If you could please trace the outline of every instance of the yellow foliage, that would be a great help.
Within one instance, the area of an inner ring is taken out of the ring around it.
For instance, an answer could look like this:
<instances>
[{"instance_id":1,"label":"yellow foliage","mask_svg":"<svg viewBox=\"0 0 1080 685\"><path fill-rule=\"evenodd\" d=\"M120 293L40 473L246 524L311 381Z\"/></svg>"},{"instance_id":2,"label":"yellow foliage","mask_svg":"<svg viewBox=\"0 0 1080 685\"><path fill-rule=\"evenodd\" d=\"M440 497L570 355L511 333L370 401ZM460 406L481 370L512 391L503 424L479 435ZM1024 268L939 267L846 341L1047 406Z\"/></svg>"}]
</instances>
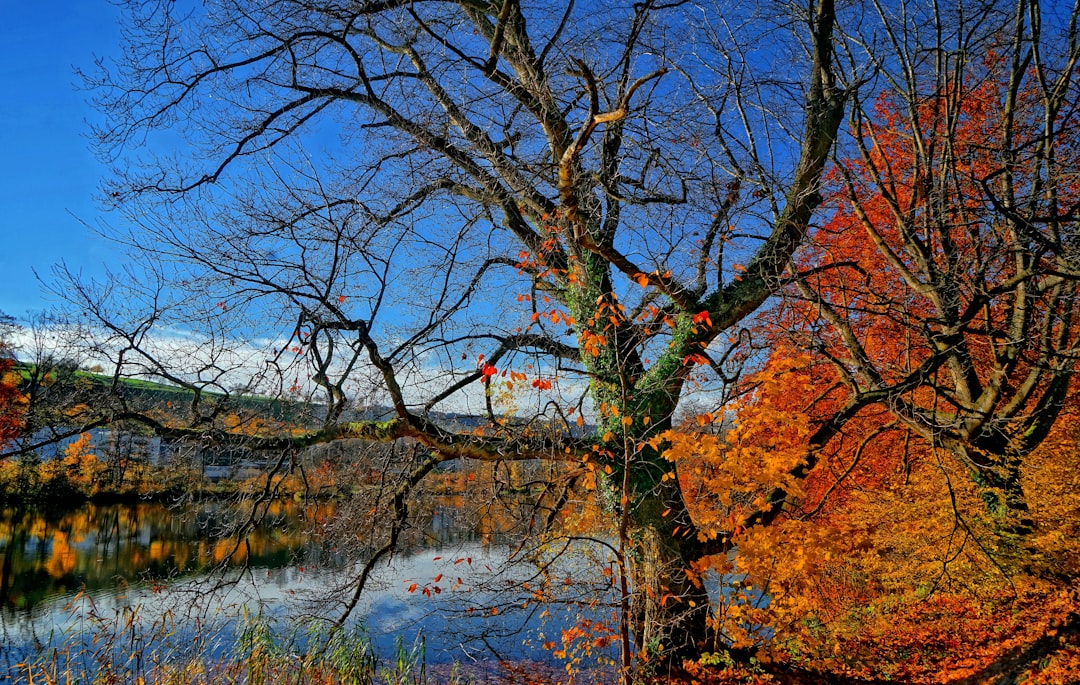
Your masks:
<instances>
[{"instance_id":1,"label":"yellow foliage","mask_svg":"<svg viewBox=\"0 0 1080 685\"><path fill-rule=\"evenodd\" d=\"M754 380L755 392L726 416L732 427L722 433L715 430L717 416L703 416L698 430L669 431L653 442L673 464L702 538L729 536L735 555L709 557L697 565L695 572L716 571L725 580L726 596L713 617L720 635L740 647L761 646L779 653L806 655L858 669L859 658L880 665L888 660L874 648L862 656L832 651L841 644L871 645L885 637L952 644L945 613L939 633L921 632L930 605L953 612L954 630L970 618L961 612L1002 612L1002 599L1022 584L1036 595L1051 597L1061 589L1051 581L1041 590L1039 578L1075 578L1080 572L1080 484L1075 464L1080 422L1063 420L1042 448L1024 460L1024 486L1037 532L1020 541L1002 532L1000 522L987 514L982 496L965 465L900 430L882 431L880 414L868 409L829 453L822 453L807 482L798 481L791 474L808 457L807 442L815 423L796 403L822 397L810 387L805 358L777 360ZM783 514L767 526L748 526L748 517L765 505L770 491L782 487L788 503ZM989 647L970 663L983 663L1001 650ZM1074 651L1064 651L1055 659L1070 664ZM860 444L861 460L854 469L853 448ZM951 664L952 673L962 673L962 659ZM920 609L929 597L936 602ZM929 650L919 658L933 659Z\"/></svg>"},{"instance_id":2,"label":"yellow foliage","mask_svg":"<svg viewBox=\"0 0 1080 685\"><path fill-rule=\"evenodd\" d=\"M92 446L92 435L84 431L77 440L67 446L64 451L64 456L61 461L64 475L72 485L89 494L95 494L104 476L107 466L90 450Z\"/></svg>"},{"instance_id":3,"label":"yellow foliage","mask_svg":"<svg viewBox=\"0 0 1080 685\"><path fill-rule=\"evenodd\" d=\"M836 600L847 599L840 582L845 577L844 566L867 555L871 549L862 531L819 525L812 522L789 519L769 526L752 526L739 534L737 540L737 558L725 577L736 584L734 592L718 610L715 619L720 633L740 647L747 647L761 641L763 628L788 640L807 637L805 631L807 618L814 617L813 625L832 619L840 608ZM759 599L767 593L768 601Z\"/></svg>"},{"instance_id":4,"label":"yellow foliage","mask_svg":"<svg viewBox=\"0 0 1080 685\"><path fill-rule=\"evenodd\" d=\"M714 539L719 535L736 533L741 529L749 515L765 506L768 495L774 488L782 488L792 497L802 496L801 484L792 474L793 469L806 462L810 421L807 415L786 410L776 402L797 383L806 383L799 371L805 366L805 359L799 357L776 364L753 380L759 384L753 399L737 408L733 427L722 436L704 432L667 431L654 443L667 442L663 457L675 463L691 512L703 538Z\"/></svg>"}]
</instances>

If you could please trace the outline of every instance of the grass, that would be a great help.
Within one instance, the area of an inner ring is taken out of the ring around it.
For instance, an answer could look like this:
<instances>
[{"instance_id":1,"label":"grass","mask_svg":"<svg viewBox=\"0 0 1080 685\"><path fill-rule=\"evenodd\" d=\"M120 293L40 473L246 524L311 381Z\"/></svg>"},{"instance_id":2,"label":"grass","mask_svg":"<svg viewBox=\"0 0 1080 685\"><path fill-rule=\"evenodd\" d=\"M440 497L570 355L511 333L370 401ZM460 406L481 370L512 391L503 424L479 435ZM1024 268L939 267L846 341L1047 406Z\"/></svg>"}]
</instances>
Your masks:
<instances>
[{"instance_id":1,"label":"grass","mask_svg":"<svg viewBox=\"0 0 1080 685\"><path fill-rule=\"evenodd\" d=\"M166 401L181 400L189 400L195 394L189 389L168 383L133 377L125 376L118 379L121 391L140 395L146 400L164 405ZM300 414L300 409L305 403L256 394L234 394L231 399L239 407L251 409L271 410L282 417L287 417ZM87 382L98 388L107 388L113 385L113 376L80 369L71 371L73 380ZM30 379L34 366L25 362L18 362L15 369L25 382ZM204 393L206 397L220 399L225 397L224 393L207 389Z\"/></svg>"},{"instance_id":2,"label":"grass","mask_svg":"<svg viewBox=\"0 0 1080 685\"><path fill-rule=\"evenodd\" d=\"M380 658L363 628L337 628L325 622L315 622L305 630L246 613L237 630L200 623L199 633L182 630L169 612L153 620L145 620L139 609L126 609L114 616L99 615L91 599L83 597L73 602L86 630L64 636L53 646L43 647L10 667L9 683L20 685L436 685L469 685L476 682L456 664L429 673L423 640L410 644L399 638L393 654Z\"/></svg>"}]
</instances>

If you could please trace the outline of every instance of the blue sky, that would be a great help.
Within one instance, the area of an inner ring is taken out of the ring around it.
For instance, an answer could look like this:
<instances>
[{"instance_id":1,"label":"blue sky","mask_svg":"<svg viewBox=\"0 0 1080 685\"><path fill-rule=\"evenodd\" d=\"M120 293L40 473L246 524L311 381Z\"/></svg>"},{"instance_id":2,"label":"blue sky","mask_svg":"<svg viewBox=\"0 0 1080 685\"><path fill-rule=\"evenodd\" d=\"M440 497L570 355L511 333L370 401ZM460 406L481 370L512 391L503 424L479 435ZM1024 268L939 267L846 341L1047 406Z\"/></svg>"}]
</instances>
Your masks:
<instances>
[{"instance_id":1,"label":"blue sky","mask_svg":"<svg viewBox=\"0 0 1080 685\"><path fill-rule=\"evenodd\" d=\"M94 199L95 190L105 170L89 150L87 121L97 116L87 103L90 93L79 90L75 67L91 68L95 56L113 55L119 42L116 8L106 0L0 0L0 91L3 101L0 105L0 205L3 209L0 225L3 247L0 251L0 311L20 317L30 310L42 309L50 303L33 274L33 270L48 278L51 266L63 259L73 268L96 274L115 252L115 248L86 229L79 220L95 225L103 214Z\"/></svg>"}]
</instances>

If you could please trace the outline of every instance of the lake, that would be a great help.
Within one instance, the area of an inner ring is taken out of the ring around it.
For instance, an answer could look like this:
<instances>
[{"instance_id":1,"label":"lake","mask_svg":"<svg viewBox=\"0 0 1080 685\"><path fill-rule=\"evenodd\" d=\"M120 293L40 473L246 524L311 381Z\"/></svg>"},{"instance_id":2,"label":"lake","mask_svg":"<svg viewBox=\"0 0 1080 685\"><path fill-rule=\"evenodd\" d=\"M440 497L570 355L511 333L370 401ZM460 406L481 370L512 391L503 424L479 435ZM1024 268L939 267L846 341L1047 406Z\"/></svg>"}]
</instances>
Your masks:
<instances>
[{"instance_id":1,"label":"lake","mask_svg":"<svg viewBox=\"0 0 1080 685\"><path fill-rule=\"evenodd\" d=\"M272 501L256 511L257 524L239 530L237 525L252 520L252 505L213 501L167 507L159 504L87 505L65 512L26 508L0 512L0 669L15 675L19 663L48 653L49 648L82 646L64 653L92 654L92 646L120 636L142 654L222 656L234 647L248 617L258 616L285 637L302 637L308 628L340 617L359 567L371 550L355 530L379 524L333 502L306 503L289 499ZM377 577L350 616L350 625L362 625L380 655L391 656L396 648L422 644L427 663L495 664L500 659L562 667L551 655L562 631L579 620L610 620L610 586L595 569L605 561L584 548L563 556L542 575L537 570L553 558L550 550L523 549L510 529L513 516L466 506L459 498L445 497L427 503L406 532L407 549L379 567Z\"/></svg>"}]
</instances>

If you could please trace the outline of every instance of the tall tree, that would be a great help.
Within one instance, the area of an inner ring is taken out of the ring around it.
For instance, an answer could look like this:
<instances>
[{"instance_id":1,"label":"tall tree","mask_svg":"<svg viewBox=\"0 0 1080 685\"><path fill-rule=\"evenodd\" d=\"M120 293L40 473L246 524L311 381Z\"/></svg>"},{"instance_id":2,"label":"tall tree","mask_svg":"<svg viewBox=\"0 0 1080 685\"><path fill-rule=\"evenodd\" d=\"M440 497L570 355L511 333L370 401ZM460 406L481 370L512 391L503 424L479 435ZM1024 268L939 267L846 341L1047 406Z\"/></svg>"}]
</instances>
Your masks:
<instances>
[{"instance_id":1,"label":"tall tree","mask_svg":"<svg viewBox=\"0 0 1080 685\"><path fill-rule=\"evenodd\" d=\"M919 23L935 28L923 51L911 49L905 28L921 10L916 3L876 6L893 48L879 59L882 87L875 98L856 99L851 111L854 154L837 162L830 202L838 209L797 258L807 276L792 287L793 303L785 323L804 349L815 351L833 383L826 420L810 441L819 448L850 433L853 420L870 416L870 435L909 430L927 448L944 451L966 466L991 512L1001 517L1003 528L1024 533L1031 525L1020 473L1026 457L1046 438L1064 406L1080 349L1076 318L1080 265L1078 260L1080 91L1076 79L1080 50L1077 6L1044 8L1038 0L1024 0L1002 7L982 3L928 13Z\"/></svg>"},{"instance_id":2,"label":"tall tree","mask_svg":"<svg viewBox=\"0 0 1080 685\"><path fill-rule=\"evenodd\" d=\"M109 125L98 132L102 150L121 162L106 192L127 221L110 233L133 249L132 272L107 283L67 282L57 287L95 322L98 352L114 354L116 373L153 374L194 391L188 427L157 430L231 440L210 390L227 391L229 371L260 366L250 386L289 394L311 383L321 388L326 420L309 434L242 438L255 447L296 447L347 437L415 438L433 451L402 479L391 501L395 524L356 582L358 594L376 562L395 548L411 488L443 460L540 458L601 465L599 493L621 489L625 497L603 497L640 549L634 571L636 644L666 646L670 655L689 648L706 633L707 596L686 570L705 551L669 467L652 448L636 446L669 426L688 379L701 363L725 371L712 346L772 294L821 201L819 183L843 117L844 93L834 63L836 13L831 0L774 11L647 1L619 6L591 2L532 5L515 1L256 2L218 0L200 4L125 2L123 61L89 76ZM554 434L499 425L490 400L496 383L530 383L535 416L560 427ZM436 412L469 408L490 413L493 426L482 433L456 433ZM392 406L393 420L373 425L344 420L357 398ZM568 413L584 409L587 398L597 431L585 435ZM142 418L118 401L93 420ZM626 437L627 450L611 449L612 436Z\"/></svg>"}]
</instances>

